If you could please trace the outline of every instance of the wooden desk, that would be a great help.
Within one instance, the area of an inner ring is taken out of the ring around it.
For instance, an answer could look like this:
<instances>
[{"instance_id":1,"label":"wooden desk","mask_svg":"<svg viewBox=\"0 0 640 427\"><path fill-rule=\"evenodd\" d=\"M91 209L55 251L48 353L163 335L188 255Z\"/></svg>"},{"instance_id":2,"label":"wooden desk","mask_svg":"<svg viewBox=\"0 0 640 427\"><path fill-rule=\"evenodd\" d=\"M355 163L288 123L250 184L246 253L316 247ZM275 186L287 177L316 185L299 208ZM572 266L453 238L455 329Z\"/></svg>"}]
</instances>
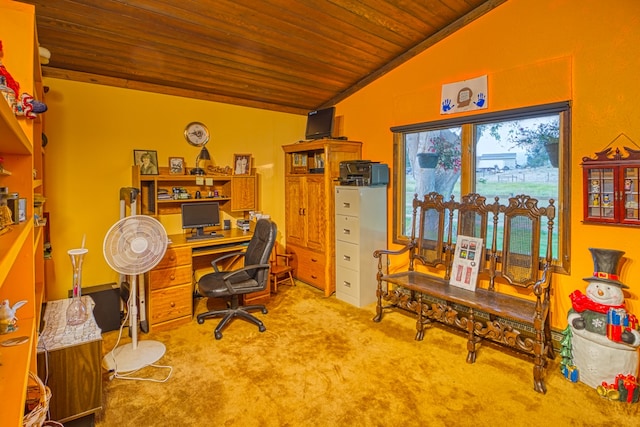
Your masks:
<instances>
[{"instance_id":1,"label":"wooden desk","mask_svg":"<svg viewBox=\"0 0 640 427\"><path fill-rule=\"evenodd\" d=\"M157 330L166 330L191 321L193 313L193 273L197 268L210 267L210 262L222 254L239 251L244 251L253 234L233 227L229 230L218 230L217 234L221 234L225 237L203 240L187 241L185 234L169 235L170 243L164 256L160 263L145 275L147 317L150 329Z\"/></svg>"}]
</instances>

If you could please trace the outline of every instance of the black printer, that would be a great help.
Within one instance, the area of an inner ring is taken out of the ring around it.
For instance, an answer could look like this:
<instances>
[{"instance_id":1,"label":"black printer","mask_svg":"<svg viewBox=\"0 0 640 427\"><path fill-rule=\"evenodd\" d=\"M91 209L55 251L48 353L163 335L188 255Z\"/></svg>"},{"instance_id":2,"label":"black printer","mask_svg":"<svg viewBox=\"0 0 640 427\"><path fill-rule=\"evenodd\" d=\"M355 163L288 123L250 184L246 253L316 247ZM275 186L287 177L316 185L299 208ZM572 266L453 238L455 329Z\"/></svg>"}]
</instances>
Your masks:
<instances>
[{"instance_id":1,"label":"black printer","mask_svg":"<svg viewBox=\"0 0 640 427\"><path fill-rule=\"evenodd\" d=\"M339 179L340 185L365 186L378 186L387 185L389 181L389 170L388 165L368 160L352 160L340 162L339 168L340 170L340 175Z\"/></svg>"}]
</instances>

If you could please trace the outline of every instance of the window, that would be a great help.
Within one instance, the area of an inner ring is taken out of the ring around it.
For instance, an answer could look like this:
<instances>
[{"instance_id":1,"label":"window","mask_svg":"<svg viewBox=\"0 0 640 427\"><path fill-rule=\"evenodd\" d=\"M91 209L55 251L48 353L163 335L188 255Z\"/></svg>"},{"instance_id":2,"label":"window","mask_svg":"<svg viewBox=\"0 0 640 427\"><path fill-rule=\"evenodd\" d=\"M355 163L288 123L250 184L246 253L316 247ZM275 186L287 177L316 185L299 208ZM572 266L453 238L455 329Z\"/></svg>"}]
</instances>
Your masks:
<instances>
[{"instance_id":1,"label":"window","mask_svg":"<svg viewBox=\"0 0 640 427\"><path fill-rule=\"evenodd\" d=\"M553 241L554 264L557 272L569 272L569 254L570 194L568 188L570 173L569 159L570 151L570 107L568 102L509 111L469 116L392 128L394 135L394 171L395 175L394 242L407 242L411 232L412 200L415 194L421 196L433 191L449 198L452 194L458 201L463 194L474 192L491 199L497 195L504 204L512 196L526 194L538 199L540 207L548 205L549 199L554 199L556 208ZM544 256L547 247L543 247L540 254Z\"/></svg>"}]
</instances>

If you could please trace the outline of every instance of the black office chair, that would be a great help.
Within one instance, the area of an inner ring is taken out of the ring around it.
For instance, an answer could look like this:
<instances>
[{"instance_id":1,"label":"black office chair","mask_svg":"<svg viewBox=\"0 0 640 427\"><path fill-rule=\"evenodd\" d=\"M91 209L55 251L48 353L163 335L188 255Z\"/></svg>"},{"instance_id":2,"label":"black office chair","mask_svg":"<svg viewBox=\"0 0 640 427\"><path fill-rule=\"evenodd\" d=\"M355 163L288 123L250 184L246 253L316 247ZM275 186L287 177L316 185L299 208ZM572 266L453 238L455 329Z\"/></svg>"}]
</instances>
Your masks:
<instances>
[{"instance_id":1,"label":"black office chair","mask_svg":"<svg viewBox=\"0 0 640 427\"><path fill-rule=\"evenodd\" d=\"M216 339L222 339L222 330L233 318L238 317L256 324L260 332L264 332L266 328L261 320L252 315L248 311L261 310L263 314L267 314L267 308L263 305L239 306L239 296L263 290L269 285L269 259L275 242L277 230L276 224L267 219L260 219L257 223L253 235L245 252L238 252L222 256L211 262L214 272L202 276L197 283L197 295L209 298L229 298L228 308L211 311L197 315L198 324L203 324L205 319L224 316L215 329L214 334ZM231 271L220 271L219 266L220 262L232 257L244 257L244 267Z\"/></svg>"}]
</instances>

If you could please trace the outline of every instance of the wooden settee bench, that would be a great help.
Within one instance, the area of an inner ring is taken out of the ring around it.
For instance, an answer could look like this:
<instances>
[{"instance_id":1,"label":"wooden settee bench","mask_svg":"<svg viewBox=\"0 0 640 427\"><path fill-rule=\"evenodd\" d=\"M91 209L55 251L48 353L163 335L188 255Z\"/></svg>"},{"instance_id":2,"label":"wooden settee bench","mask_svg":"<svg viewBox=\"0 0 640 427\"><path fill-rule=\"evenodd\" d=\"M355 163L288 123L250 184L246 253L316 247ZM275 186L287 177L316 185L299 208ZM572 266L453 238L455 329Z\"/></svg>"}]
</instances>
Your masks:
<instances>
[{"instance_id":1,"label":"wooden settee bench","mask_svg":"<svg viewBox=\"0 0 640 427\"><path fill-rule=\"evenodd\" d=\"M375 250L374 255L378 260L376 322L380 322L386 309L399 308L416 314L416 340L423 340L426 325L433 321L461 330L467 335L467 363L475 363L477 344L484 338L530 356L534 362L533 374L535 391L546 393L544 378L548 359L554 357L549 321L552 250L552 236L555 214L554 200L550 200L547 207L538 207L538 201L524 194L509 198L508 204L501 204L497 196L491 204L483 196L473 193L462 197L461 201L445 200L439 193L429 193L421 200L416 196L413 201L412 232L409 243L399 250ZM479 269L476 290L469 290L449 284L457 235L483 239L483 253L479 260ZM399 256L404 256L408 266L407 270L389 274L388 267ZM541 245L546 255L540 257Z\"/></svg>"}]
</instances>

